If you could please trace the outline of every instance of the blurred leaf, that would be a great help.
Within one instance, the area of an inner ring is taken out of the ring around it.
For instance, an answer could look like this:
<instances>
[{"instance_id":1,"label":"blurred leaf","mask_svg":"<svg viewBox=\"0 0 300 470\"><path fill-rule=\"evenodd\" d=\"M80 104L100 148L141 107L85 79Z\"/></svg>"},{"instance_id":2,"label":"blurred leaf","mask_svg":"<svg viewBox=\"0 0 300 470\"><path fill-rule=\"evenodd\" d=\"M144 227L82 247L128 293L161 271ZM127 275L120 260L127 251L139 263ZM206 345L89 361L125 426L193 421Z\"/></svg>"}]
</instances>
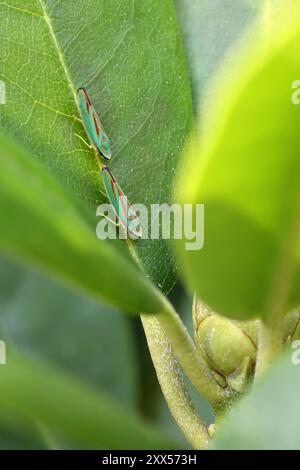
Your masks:
<instances>
[{"instance_id":1,"label":"blurred leaf","mask_svg":"<svg viewBox=\"0 0 300 470\"><path fill-rule=\"evenodd\" d=\"M210 78L219 70L222 82L226 77L230 83L231 64L235 57L236 52L248 41L256 40L263 44L270 29L281 23L288 10L286 0L178 0L174 0L183 35L185 48L190 71L195 106L205 116L207 106L213 105L215 90L210 84Z\"/></svg>"},{"instance_id":2,"label":"blurred leaf","mask_svg":"<svg viewBox=\"0 0 300 470\"><path fill-rule=\"evenodd\" d=\"M192 86L195 105L198 106L199 99L203 98L204 90L208 80L215 71L224 61L232 47L236 42L248 29L254 19L258 17L261 12L263 3L261 0L221 0L175 0L175 5L183 34L186 52L191 75Z\"/></svg>"},{"instance_id":3,"label":"blurred leaf","mask_svg":"<svg viewBox=\"0 0 300 470\"><path fill-rule=\"evenodd\" d=\"M125 0L77 0L75 9L73 1L30 0L25 3L21 0L0 2L0 14L2 21L2 36L0 44L1 71L0 78L6 85L7 104L1 107L0 124L35 155L66 185L79 195L95 211L101 197L99 190L101 180L93 154L73 133L78 133L85 137L83 127L72 115L78 115L74 96L76 88L86 85L112 143L113 150L112 169L132 203L155 204L169 202L173 178L181 150L191 123L192 108L189 83L172 1L149 0L129 2ZM176 269L166 240L140 240L134 244L150 277L165 290L170 289L175 279Z\"/></svg>"},{"instance_id":4,"label":"blurred leaf","mask_svg":"<svg viewBox=\"0 0 300 470\"><path fill-rule=\"evenodd\" d=\"M3 450L14 449L18 450L29 449L48 449L49 447L36 423L34 423L23 413L21 414L13 412L8 406L2 407L0 402L0 418L1 422L0 427L0 449Z\"/></svg>"},{"instance_id":5,"label":"blurred leaf","mask_svg":"<svg viewBox=\"0 0 300 470\"><path fill-rule=\"evenodd\" d=\"M181 255L188 282L202 300L219 313L243 319L257 316L266 317L275 309L286 312L299 304L300 260L299 228L300 212L300 151L299 147L300 109L291 102L292 84L299 74L299 59L298 54L300 46L299 7L294 4L294 8L289 10L294 17L270 35L267 49L256 44L244 49L231 73L230 82L221 83L221 75L215 79L219 87L216 91L214 105L207 117L200 140L196 137L191 144L187 156L190 166L190 180L178 189L180 201L205 204L205 247L199 251L186 251L181 244Z\"/></svg>"},{"instance_id":6,"label":"blurred leaf","mask_svg":"<svg viewBox=\"0 0 300 470\"><path fill-rule=\"evenodd\" d=\"M39 359L72 374L128 406L135 407L138 393L138 359L133 328L129 317L120 314L111 308L92 301L86 297L67 290L38 274L12 264L0 258L0 337L31 357ZM11 293L10 297L1 294L6 291L9 285Z\"/></svg>"},{"instance_id":7,"label":"blurred leaf","mask_svg":"<svg viewBox=\"0 0 300 470\"><path fill-rule=\"evenodd\" d=\"M43 444L40 439L33 440L29 437L24 436L8 432L9 431L1 432L0 428L0 450L45 450L46 447Z\"/></svg>"},{"instance_id":8,"label":"blurred leaf","mask_svg":"<svg viewBox=\"0 0 300 470\"><path fill-rule=\"evenodd\" d=\"M299 391L300 383L299 367L293 364L291 358L291 351L285 357L272 367L264 378L247 397L242 400L225 421L218 431L214 445L215 449L237 449L265 450L300 449L300 423L299 419L300 411Z\"/></svg>"},{"instance_id":9,"label":"blurred leaf","mask_svg":"<svg viewBox=\"0 0 300 470\"><path fill-rule=\"evenodd\" d=\"M65 375L59 371L28 360L9 350L6 366L1 366L0 384L1 392L0 407L8 407L21 415L24 413L39 425L46 425L49 429L62 433L66 436L88 445L92 448L127 449L171 449L177 446L175 442L168 438L163 432L151 425L147 425L135 414L122 407L111 399L91 389L72 378Z\"/></svg>"},{"instance_id":10,"label":"blurred leaf","mask_svg":"<svg viewBox=\"0 0 300 470\"><path fill-rule=\"evenodd\" d=\"M39 266L98 299L102 299L129 311L158 312L161 307L159 296L150 283L138 269L130 262L109 242L97 240L95 233L79 214L70 200L68 195L45 169L26 154L24 150L16 146L0 135L0 155L1 161L0 184L0 249Z\"/></svg>"}]
</instances>

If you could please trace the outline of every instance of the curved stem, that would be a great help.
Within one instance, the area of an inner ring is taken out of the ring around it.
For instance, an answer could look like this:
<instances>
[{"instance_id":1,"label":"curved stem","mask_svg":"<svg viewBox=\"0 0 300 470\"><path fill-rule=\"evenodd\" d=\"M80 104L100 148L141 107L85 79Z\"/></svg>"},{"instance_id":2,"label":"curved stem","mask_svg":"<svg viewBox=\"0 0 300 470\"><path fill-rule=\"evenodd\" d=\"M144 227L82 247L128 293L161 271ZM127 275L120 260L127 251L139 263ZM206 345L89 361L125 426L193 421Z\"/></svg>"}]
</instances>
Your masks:
<instances>
[{"instance_id":1,"label":"curved stem","mask_svg":"<svg viewBox=\"0 0 300 470\"><path fill-rule=\"evenodd\" d=\"M187 331L180 318L166 298L164 300L165 307L164 311L155 316L159 322L172 346L174 353L179 361L184 371L192 383L202 396L210 402L217 412L222 409L229 398L228 391L221 387L216 381L212 373L208 367L205 361L198 353L194 343Z\"/></svg>"},{"instance_id":2,"label":"curved stem","mask_svg":"<svg viewBox=\"0 0 300 470\"><path fill-rule=\"evenodd\" d=\"M229 391L224 389L218 384L203 358L198 353L194 343L183 323L171 304L166 297L161 294L162 301L165 307L163 311L155 315L161 327L172 346L175 355L179 361L182 368L191 382L199 392L214 408L216 412L221 412L232 397ZM143 271L143 267L136 253L134 245L129 239L127 243L132 256L135 261ZM146 317L143 314L143 323Z\"/></svg>"},{"instance_id":3,"label":"curved stem","mask_svg":"<svg viewBox=\"0 0 300 470\"><path fill-rule=\"evenodd\" d=\"M198 353L192 339L177 313L166 297L161 294L162 302L165 308L160 312L155 315L168 339L172 346L174 353L179 361L181 366L191 382L204 398L208 400L217 412L221 411L230 398L230 394L221 387L216 381L203 358ZM127 243L132 256L139 267L144 270L136 253L133 243L128 238ZM143 319L146 317L143 314Z\"/></svg>"},{"instance_id":4,"label":"curved stem","mask_svg":"<svg viewBox=\"0 0 300 470\"><path fill-rule=\"evenodd\" d=\"M179 427L182 431L186 438L192 445L195 449L203 449L207 448L210 438L206 427L204 423L194 407L185 386L178 362L173 352L172 348L158 319L157 316L141 315L142 322L146 336L148 345L152 359L162 391L168 404L170 410Z\"/></svg>"}]
</instances>

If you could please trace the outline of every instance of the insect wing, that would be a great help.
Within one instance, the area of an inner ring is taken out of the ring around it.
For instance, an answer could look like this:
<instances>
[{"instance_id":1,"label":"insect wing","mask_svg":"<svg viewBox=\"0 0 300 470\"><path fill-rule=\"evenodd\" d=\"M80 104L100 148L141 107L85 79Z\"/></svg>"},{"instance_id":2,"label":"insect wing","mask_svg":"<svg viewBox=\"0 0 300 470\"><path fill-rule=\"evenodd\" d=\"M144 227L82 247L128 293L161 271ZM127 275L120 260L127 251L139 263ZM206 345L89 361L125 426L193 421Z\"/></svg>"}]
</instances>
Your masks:
<instances>
[{"instance_id":1,"label":"insect wing","mask_svg":"<svg viewBox=\"0 0 300 470\"><path fill-rule=\"evenodd\" d=\"M101 173L103 181L108 197L110 201L113 206L117 216L121 224L136 238L140 238L142 235L139 219L136 213L133 208L129 203L124 193L121 189L119 185L116 181L112 173L108 167L103 167Z\"/></svg>"},{"instance_id":2,"label":"insect wing","mask_svg":"<svg viewBox=\"0 0 300 470\"><path fill-rule=\"evenodd\" d=\"M111 157L111 148L108 137L105 132L98 116L91 102L88 94L86 90L82 87L77 90L77 98L78 104L83 121L84 126L92 146L97 149L100 154L106 159L109 160Z\"/></svg>"}]
</instances>

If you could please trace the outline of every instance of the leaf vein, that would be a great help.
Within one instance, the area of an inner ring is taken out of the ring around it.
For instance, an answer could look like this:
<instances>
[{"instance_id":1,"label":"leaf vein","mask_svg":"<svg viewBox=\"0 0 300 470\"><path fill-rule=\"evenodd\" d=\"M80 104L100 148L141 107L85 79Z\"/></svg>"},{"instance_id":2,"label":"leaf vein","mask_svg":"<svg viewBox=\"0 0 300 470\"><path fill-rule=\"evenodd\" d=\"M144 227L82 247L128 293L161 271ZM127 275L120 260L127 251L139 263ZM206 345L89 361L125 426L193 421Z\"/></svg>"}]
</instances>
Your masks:
<instances>
[{"instance_id":1,"label":"leaf vein","mask_svg":"<svg viewBox=\"0 0 300 470\"><path fill-rule=\"evenodd\" d=\"M34 12L30 10L21 8L7 3L8 2L0 1L0 6L6 6L6 7L11 9L16 10L23 13L32 15L33 16L37 16L41 18L43 18L44 15L37 12Z\"/></svg>"},{"instance_id":2,"label":"leaf vein","mask_svg":"<svg viewBox=\"0 0 300 470\"><path fill-rule=\"evenodd\" d=\"M59 59L66 76L68 83L73 95L76 103L77 103L76 96L76 91L73 83L69 74L69 72L62 53L61 51L56 37L52 26L51 20L47 13L45 5L43 1L44 0L38 0L40 4L44 14L44 18L47 25L49 29L50 34L58 54Z\"/></svg>"},{"instance_id":3,"label":"leaf vein","mask_svg":"<svg viewBox=\"0 0 300 470\"><path fill-rule=\"evenodd\" d=\"M47 104L35 99L28 91L16 82L15 82L5 75L3 74L1 75L0 76L2 77L9 83L20 89L23 92L30 98L31 98L34 103L47 109L55 113L66 117L71 119L75 121L76 117L72 115L70 115L54 108L48 105Z\"/></svg>"}]
</instances>

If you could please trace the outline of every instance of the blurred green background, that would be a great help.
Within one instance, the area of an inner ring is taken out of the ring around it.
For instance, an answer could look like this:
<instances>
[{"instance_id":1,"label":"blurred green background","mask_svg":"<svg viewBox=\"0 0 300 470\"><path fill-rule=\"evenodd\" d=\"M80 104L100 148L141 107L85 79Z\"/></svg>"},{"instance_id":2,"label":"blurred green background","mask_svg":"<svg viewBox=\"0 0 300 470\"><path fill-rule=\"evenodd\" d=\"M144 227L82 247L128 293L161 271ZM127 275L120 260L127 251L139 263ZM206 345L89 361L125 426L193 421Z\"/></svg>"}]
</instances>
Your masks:
<instances>
[{"instance_id":1,"label":"blurred green background","mask_svg":"<svg viewBox=\"0 0 300 470\"><path fill-rule=\"evenodd\" d=\"M96 390L103 391L126 406L137 411L147 420L151 419L167 428L183 447L187 445L170 414L158 384L147 347L145 337L139 319L126 316L107 306L94 302L88 298L64 287L34 271L1 257L0 293L1 297L1 325L0 336L27 356L54 366L87 382ZM21 428L19 433L14 432L1 424L1 448L48 448L50 442L42 436L28 439ZM178 308L191 332L192 326L191 308L192 300L178 283L170 295L170 299ZM211 422L213 418L213 413L209 405L190 389L198 406L204 416ZM51 445L60 448L76 448L76 443L70 443L55 434L51 436Z\"/></svg>"},{"instance_id":2,"label":"blurred green background","mask_svg":"<svg viewBox=\"0 0 300 470\"><path fill-rule=\"evenodd\" d=\"M168 296L192 335L192 296L184 289L172 248L166 240L141 240L134 245L147 276L140 274L122 244L95 241L96 207L103 200L99 190L99 173L90 152L74 135L75 131L83 134L82 125L73 117L77 112L73 94L76 87L87 84L113 143L115 154L111 164L130 200L147 204L170 202L173 197L174 182L186 143L196 117L201 128L216 91L209 82L215 73L230 82L230 66L240 45L252 38L259 42L266 34L265 2L258 0L148 0L142 1L92 0L76 2L76 10L72 1L30 0L25 4L20 0L11 0L0 5L3 28L0 46L0 77L7 85L7 105L0 105L0 153L3 172L0 176L0 248L4 253L0 259L0 336L7 344L7 366L0 366L0 449L78 448L114 446L137 446L188 447L171 416L159 387L139 318L126 313L144 309L151 313L158 296L150 288L149 278ZM211 424L214 417L211 408L187 382L189 390L202 416ZM282 0L273 1L272 19L276 25L281 14ZM230 167L221 153L221 175ZM52 278L35 269L36 265L47 269ZM194 256L194 271L203 267ZM219 286L211 281L212 298ZM200 277L194 276L196 287ZM108 303L120 307L117 311ZM219 246L219 232L215 242ZM77 288L66 287L73 283Z\"/></svg>"}]
</instances>

